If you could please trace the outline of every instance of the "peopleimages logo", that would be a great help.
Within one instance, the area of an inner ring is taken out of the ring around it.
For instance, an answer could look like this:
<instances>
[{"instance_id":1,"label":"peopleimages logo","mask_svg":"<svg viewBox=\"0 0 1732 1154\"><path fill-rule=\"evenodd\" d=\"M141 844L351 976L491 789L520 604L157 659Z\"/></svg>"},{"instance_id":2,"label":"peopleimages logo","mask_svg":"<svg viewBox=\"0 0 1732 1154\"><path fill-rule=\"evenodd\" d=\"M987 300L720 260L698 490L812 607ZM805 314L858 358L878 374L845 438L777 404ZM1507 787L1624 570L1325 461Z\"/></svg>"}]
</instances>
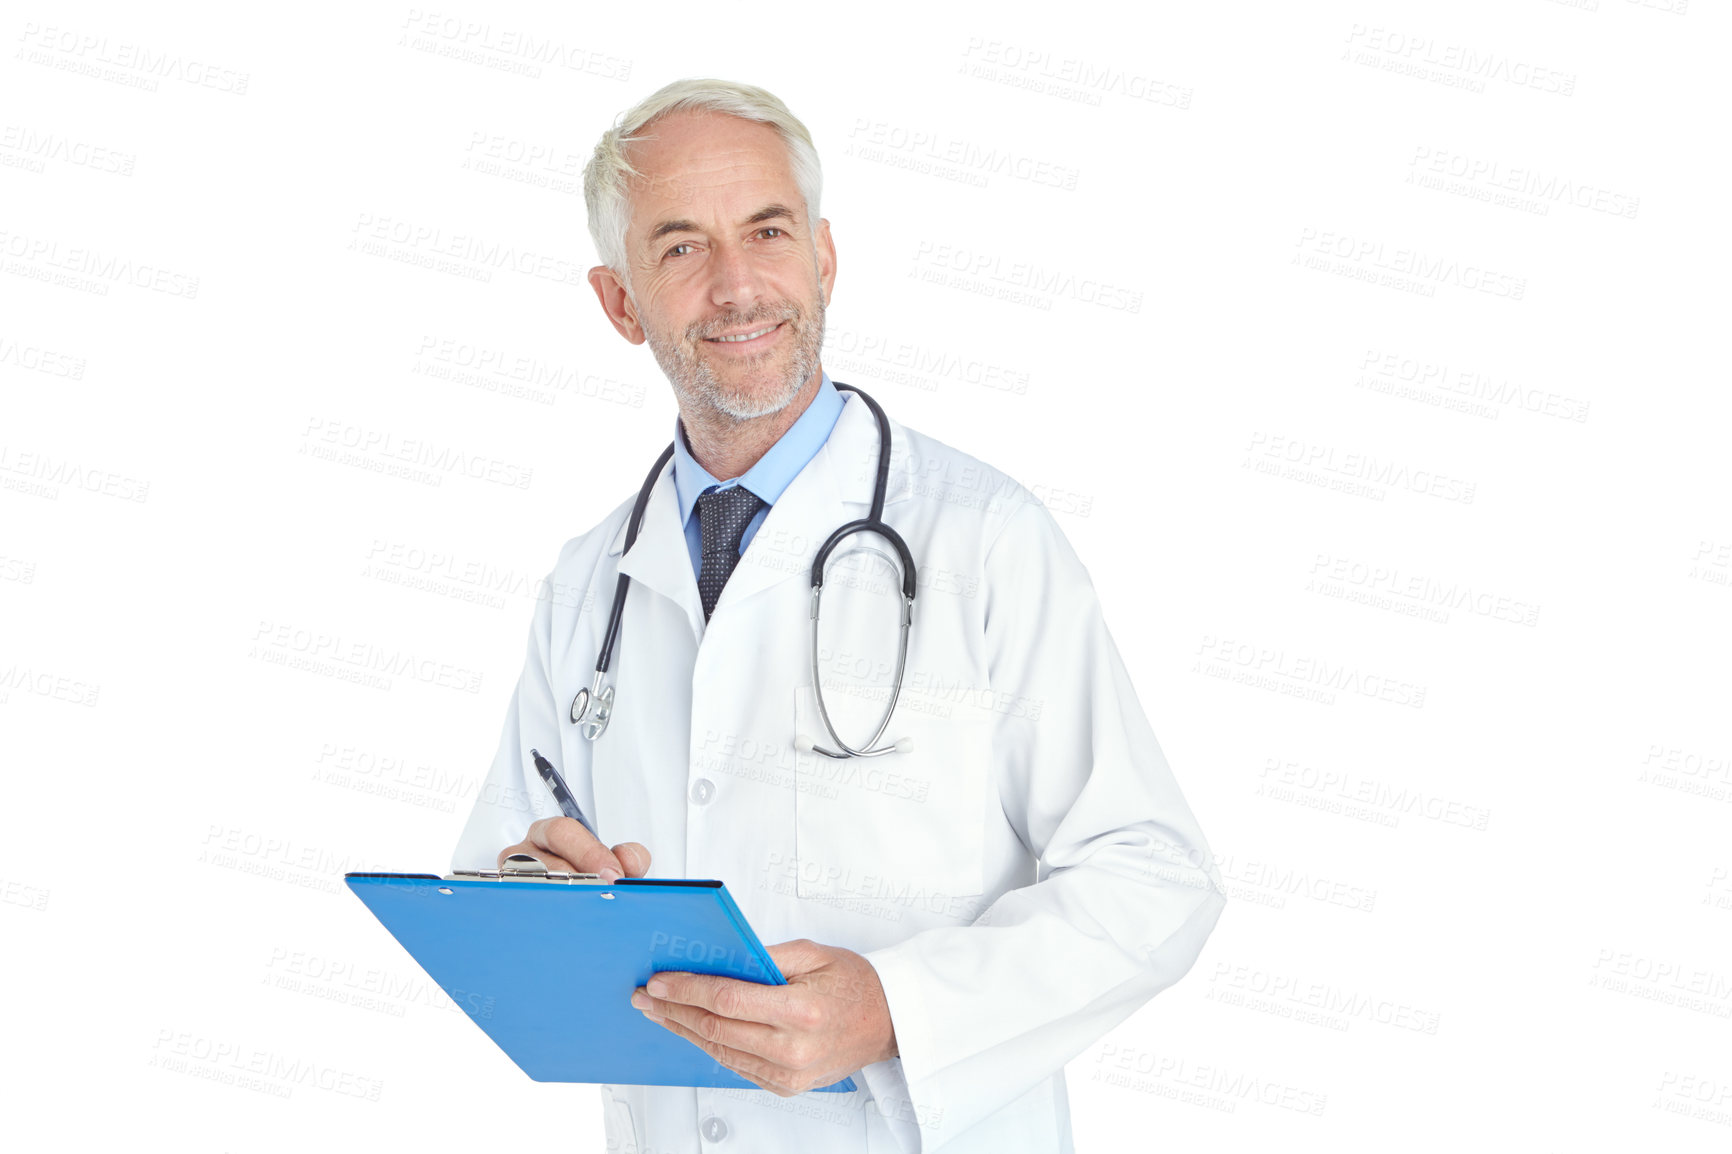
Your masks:
<instances>
[{"instance_id":1,"label":"peopleimages logo","mask_svg":"<svg viewBox=\"0 0 1732 1154\"><path fill-rule=\"evenodd\" d=\"M1293 262L1315 268L1306 258L1340 261L1349 274L1380 283L1386 277L1397 278L1396 287L1405 282L1433 291L1439 284L1518 302L1525 298L1526 278L1446 257L1434 256L1413 248L1387 245L1381 240L1303 226L1295 247L1299 249Z\"/></svg>"},{"instance_id":2,"label":"peopleimages logo","mask_svg":"<svg viewBox=\"0 0 1732 1154\"><path fill-rule=\"evenodd\" d=\"M301 453L346 464L400 465L410 469L430 470L436 484L445 475L453 474L527 490L534 476L532 468L416 438L404 438L389 430L371 429L338 419L310 417L304 431Z\"/></svg>"},{"instance_id":3,"label":"peopleimages logo","mask_svg":"<svg viewBox=\"0 0 1732 1154\"><path fill-rule=\"evenodd\" d=\"M1037 300L1050 309L1050 298L1064 298L1114 311L1137 313L1141 309L1143 294L1059 269L1046 268L1028 261L1008 261L996 254L967 247L920 240L914 256L915 265L925 265L929 274L921 279L1021 303Z\"/></svg>"}]
</instances>

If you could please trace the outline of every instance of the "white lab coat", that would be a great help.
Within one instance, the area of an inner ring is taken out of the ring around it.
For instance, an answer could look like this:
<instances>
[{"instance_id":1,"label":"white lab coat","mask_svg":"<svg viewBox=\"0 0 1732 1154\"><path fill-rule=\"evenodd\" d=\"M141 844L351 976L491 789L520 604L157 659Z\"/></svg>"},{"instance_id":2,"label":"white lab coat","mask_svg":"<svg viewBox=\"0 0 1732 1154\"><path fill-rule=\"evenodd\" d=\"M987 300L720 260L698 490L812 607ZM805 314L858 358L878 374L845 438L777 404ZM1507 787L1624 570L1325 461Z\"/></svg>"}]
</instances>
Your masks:
<instances>
[{"instance_id":1,"label":"white lab coat","mask_svg":"<svg viewBox=\"0 0 1732 1154\"><path fill-rule=\"evenodd\" d=\"M1072 1149L1063 1065L1191 967L1226 902L1205 841L1162 755L1108 632L1087 574L1047 509L1026 490L978 461L892 421L894 451L884 518L906 538L921 576L904 690L887 738L912 737L911 752L843 761L795 751L796 731L829 743L813 709L809 573L812 554L837 525L867 515L878 449L877 426L863 401L848 396L831 438L771 508L705 624L669 466L655 488L631 555L621 558L630 501L563 549L531 626L527 658L494 763L454 854L453 867L494 867L499 850L522 839L530 820L558 812L529 763L531 746L551 754L607 844L638 840L653 851L652 876L721 878L766 945L800 937L861 952L878 971L893 1019L901 1057L865 1068L853 1094L604 1086L608 1152L670 1154L728 1149L768 1152L1046 1152ZM823 624L825 702L843 737L856 745L874 727L895 649L897 596L875 570L841 562L826 582ZM610 729L592 745L567 718L573 695L589 684L620 571L633 579L613 669L618 698Z\"/></svg>"}]
</instances>

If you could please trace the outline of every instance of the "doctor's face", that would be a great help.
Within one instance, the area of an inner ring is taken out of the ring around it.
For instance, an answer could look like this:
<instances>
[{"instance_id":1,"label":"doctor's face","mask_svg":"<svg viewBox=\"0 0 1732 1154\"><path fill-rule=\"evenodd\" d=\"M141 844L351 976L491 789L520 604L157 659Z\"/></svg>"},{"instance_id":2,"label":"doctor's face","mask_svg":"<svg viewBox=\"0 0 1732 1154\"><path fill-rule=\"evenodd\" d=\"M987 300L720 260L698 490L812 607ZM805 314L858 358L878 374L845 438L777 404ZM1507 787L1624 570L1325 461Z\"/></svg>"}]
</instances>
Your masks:
<instances>
[{"instance_id":1,"label":"doctor's face","mask_svg":"<svg viewBox=\"0 0 1732 1154\"><path fill-rule=\"evenodd\" d=\"M630 162L643 175L630 185L631 220L626 235L629 283L622 286L610 269L592 269L590 279L613 323L633 343L647 342L676 391L683 411L746 420L781 411L818 372L825 304L834 281L835 257L827 222L820 222L815 239L784 143L771 126L724 115L700 112L669 114L648 127L655 138L630 145Z\"/></svg>"}]
</instances>

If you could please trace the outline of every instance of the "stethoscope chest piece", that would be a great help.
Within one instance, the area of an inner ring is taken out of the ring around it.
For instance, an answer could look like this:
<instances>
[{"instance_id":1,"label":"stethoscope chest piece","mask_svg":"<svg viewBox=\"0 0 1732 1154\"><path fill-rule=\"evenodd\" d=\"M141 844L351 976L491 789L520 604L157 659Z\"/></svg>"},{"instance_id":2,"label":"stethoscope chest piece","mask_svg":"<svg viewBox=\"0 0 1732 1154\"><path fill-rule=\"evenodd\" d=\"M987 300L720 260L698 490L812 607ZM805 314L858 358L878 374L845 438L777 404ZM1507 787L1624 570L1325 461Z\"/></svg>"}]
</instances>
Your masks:
<instances>
[{"instance_id":1,"label":"stethoscope chest piece","mask_svg":"<svg viewBox=\"0 0 1732 1154\"><path fill-rule=\"evenodd\" d=\"M610 685L604 688L592 697L588 719L582 723L581 731L588 740L595 741L605 731L611 719L614 696L614 687Z\"/></svg>"},{"instance_id":2,"label":"stethoscope chest piece","mask_svg":"<svg viewBox=\"0 0 1732 1154\"><path fill-rule=\"evenodd\" d=\"M611 685L603 687L600 683L602 675L598 672L591 687L580 689L574 697L570 710L571 723L580 725L582 734L591 741L596 740L606 729L611 718L615 692L615 687Z\"/></svg>"}]
</instances>

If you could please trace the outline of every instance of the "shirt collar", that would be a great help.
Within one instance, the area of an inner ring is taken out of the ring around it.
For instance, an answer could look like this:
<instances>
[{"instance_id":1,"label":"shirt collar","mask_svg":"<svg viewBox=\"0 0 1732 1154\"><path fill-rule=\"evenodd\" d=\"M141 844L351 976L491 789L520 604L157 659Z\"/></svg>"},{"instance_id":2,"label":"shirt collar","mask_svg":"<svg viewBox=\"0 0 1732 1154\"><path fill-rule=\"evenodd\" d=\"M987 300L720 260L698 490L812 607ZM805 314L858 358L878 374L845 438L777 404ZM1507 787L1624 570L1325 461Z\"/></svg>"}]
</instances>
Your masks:
<instances>
[{"instance_id":1,"label":"shirt collar","mask_svg":"<svg viewBox=\"0 0 1732 1154\"><path fill-rule=\"evenodd\" d=\"M741 485L772 506L828 439L845 403L825 372L818 391L803 413L745 474L733 481L720 482L698 463L687 448L682 425L677 416L674 442L674 477L683 526L691 519L699 495L713 486Z\"/></svg>"}]
</instances>

